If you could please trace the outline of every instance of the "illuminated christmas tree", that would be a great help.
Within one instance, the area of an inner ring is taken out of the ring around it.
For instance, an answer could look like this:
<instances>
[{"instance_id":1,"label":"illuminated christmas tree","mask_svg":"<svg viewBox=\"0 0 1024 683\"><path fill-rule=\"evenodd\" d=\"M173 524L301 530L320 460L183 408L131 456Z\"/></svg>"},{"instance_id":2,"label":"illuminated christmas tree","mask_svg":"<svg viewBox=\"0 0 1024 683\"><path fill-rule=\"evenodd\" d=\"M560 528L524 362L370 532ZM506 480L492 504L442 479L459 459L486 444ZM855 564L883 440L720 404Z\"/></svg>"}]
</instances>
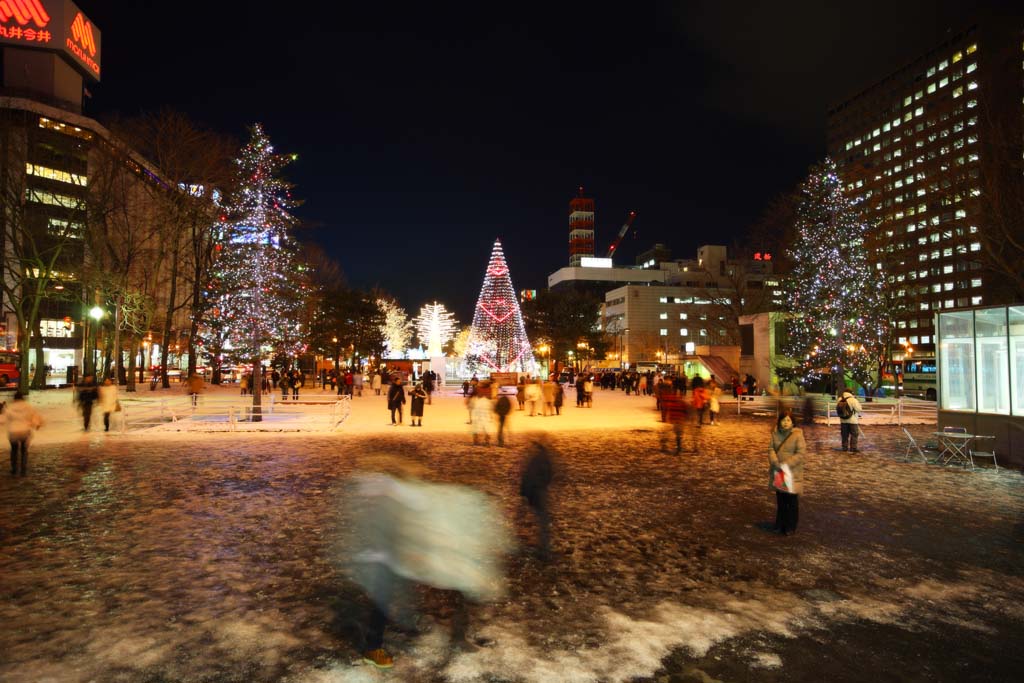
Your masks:
<instances>
[{"instance_id":1,"label":"illuminated christmas tree","mask_svg":"<svg viewBox=\"0 0 1024 683\"><path fill-rule=\"evenodd\" d=\"M225 355L235 362L250 362L259 368L261 360L274 354L294 355L304 350L302 332L296 327L307 279L296 256L296 246L289 233L297 221L288 211L297 205L290 195L291 185L281 177L281 171L296 156L276 154L261 126L257 124L251 128L251 139L237 160L238 174L237 188L227 199L219 231L216 260L212 269L213 277L207 291L210 298L208 335L222 338ZM253 393L255 406L259 404L259 391Z\"/></svg>"},{"instance_id":2,"label":"illuminated christmas tree","mask_svg":"<svg viewBox=\"0 0 1024 683\"><path fill-rule=\"evenodd\" d=\"M386 298L377 298L376 303L384 316L384 322L381 326L381 332L385 341L385 358L402 358L409 348L413 333L413 323L409 319L405 310L396 301Z\"/></svg>"},{"instance_id":3,"label":"illuminated christmas tree","mask_svg":"<svg viewBox=\"0 0 1024 683\"><path fill-rule=\"evenodd\" d=\"M789 309L791 314L782 352L797 362L792 371L793 379L811 379L834 373L838 383L847 372L863 384L872 384L870 377L877 369L879 356L883 356L888 322L884 301L885 281L879 264L874 263L866 244L869 229L854 201L846 197L834 162L828 159L814 168L799 189L800 197L796 220L797 236L791 252L793 267L788 279Z\"/></svg>"},{"instance_id":4,"label":"illuminated christmas tree","mask_svg":"<svg viewBox=\"0 0 1024 683\"><path fill-rule=\"evenodd\" d=\"M535 373L537 369L531 346L527 337L519 305L499 240L496 240L476 307L465 359L468 371L480 374L489 374L493 372L522 372Z\"/></svg>"},{"instance_id":5,"label":"illuminated christmas tree","mask_svg":"<svg viewBox=\"0 0 1024 683\"><path fill-rule=\"evenodd\" d=\"M427 345L427 357L437 357L443 355L443 348L446 343L455 337L458 332L458 324L452 313L448 312L443 304L435 302L423 306L418 317L414 320L420 343Z\"/></svg>"}]
</instances>

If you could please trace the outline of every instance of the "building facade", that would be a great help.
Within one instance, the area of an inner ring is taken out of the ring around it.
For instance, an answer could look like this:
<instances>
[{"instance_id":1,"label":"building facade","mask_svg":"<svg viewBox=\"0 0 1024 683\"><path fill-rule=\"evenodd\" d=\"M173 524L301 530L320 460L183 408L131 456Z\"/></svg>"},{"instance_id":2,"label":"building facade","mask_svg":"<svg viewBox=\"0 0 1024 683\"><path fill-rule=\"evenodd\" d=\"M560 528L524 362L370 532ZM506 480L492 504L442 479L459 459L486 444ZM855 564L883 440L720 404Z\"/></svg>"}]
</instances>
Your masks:
<instances>
[{"instance_id":1,"label":"building facade","mask_svg":"<svg viewBox=\"0 0 1024 683\"><path fill-rule=\"evenodd\" d=\"M737 362L731 362L733 370L737 370L740 341L739 316L744 313L772 309L783 294L772 270L771 261L760 259L729 259L726 246L704 245L698 249L697 258L660 264L658 270L644 269L639 272L664 274L663 281L644 284L630 284L612 289L604 295L603 329L614 342L613 351L623 365L654 361L679 366L688 358L710 348L734 347Z\"/></svg>"},{"instance_id":2,"label":"building facade","mask_svg":"<svg viewBox=\"0 0 1024 683\"><path fill-rule=\"evenodd\" d=\"M159 227L159 198L180 191L159 177L159 171L97 121L82 114L84 84L100 81L101 33L70 0L26 0L20 3L0 3L0 182L0 251L3 255L4 288L0 296L2 349L51 369L45 382L56 385L71 380L71 369L83 370L102 350L110 355L115 338L128 355L148 367L159 350L160 330L165 328L171 279L159 268L165 255L175 250ZM19 317L39 298L36 325L19 336ZM169 324L174 329L187 329L184 310ZM148 312L144 320L127 317L144 309ZM99 305L98 320L92 320L87 311ZM89 268L94 274L92 285L85 285Z\"/></svg>"},{"instance_id":3,"label":"building facade","mask_svg":"<svg viewBox=\"0 0 1024 683\"><path fill-rule=\"evenodd\" d=\"M948 309L1004 302L1004 279L988 265L993 247L1000 242L998 221L991 212L999 196L1021 196L1020 162L1024 148L1024 21L1016 16L986 17L828 111L827 150L840 168L848 195L858 198L868 221L874 225L873 247L902 308L896 315L898 345L893 356L935 357L935 314Z\"/></svg>"}]
</instances>

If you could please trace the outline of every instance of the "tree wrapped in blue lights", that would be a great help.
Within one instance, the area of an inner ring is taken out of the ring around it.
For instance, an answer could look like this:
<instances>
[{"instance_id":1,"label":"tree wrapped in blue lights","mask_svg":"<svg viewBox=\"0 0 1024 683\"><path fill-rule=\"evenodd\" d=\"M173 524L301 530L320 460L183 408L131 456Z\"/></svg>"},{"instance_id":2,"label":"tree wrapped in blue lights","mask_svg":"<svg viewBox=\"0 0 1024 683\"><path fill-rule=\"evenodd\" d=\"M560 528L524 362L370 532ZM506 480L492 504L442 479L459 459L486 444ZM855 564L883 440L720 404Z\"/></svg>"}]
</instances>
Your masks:
<instances>
[{"instance_id":1,"label":"tree wrapped in blue lights","mask_svg":"<svg viewBox=\"0 0 1024 683\"><path fill-rule=\"evenodd\" d=\"M537 367L525 329L519 303L513 286L500 242L496 239L475 310L465 358L467 369L475 374L488 375L494 372L519 372L536 373Z\"/></svg>"},{"instance_id":2,"label":"tree wrapped in blue lights","mask_svg":"<svg viewBox=\"0 0 1024 683\"><path fill-rule=\"evenodd\" d=\"M790 254L794 265L787 279L787 289L790 318L781 351L796 363L787 373L780 370L780 377L789 374L797 381L812 380L832 373L839 387L847 374L870 390L875 386L880 360L885 357L890 321L885 309L885 280L880 264L874 262L866 245L870 230L855 202L844 195L842 181L833 160L827 159L814 167L799 189L800 200L797 209L796 238Z\"/></svg>"},{"instance_id":3,"label":"tree wrapped in blue lights","mask_svg":"<svg viewBox=\"0 0 1024 683\"><path fill-rule=\"evenodd\" d=\"M238 177L236 188L227 198L216 247L217 257L212 269L212 279L207 291L210 299L207 329L208 339L219 340L224 355L234 362L251 362L258 370L262 358L275 354L295 355L304 349L304 333L297 328L304 293L308 287L303 267L298 261L296 246L290 234L298 220L288 211L299 204L291 197L291 184L282 178L281 171L296 156L277 154L260 125L251 128L251 138L236 161ZM254 406L259 404L259 391L254 391Z\"/></svg>"}]
</instances>

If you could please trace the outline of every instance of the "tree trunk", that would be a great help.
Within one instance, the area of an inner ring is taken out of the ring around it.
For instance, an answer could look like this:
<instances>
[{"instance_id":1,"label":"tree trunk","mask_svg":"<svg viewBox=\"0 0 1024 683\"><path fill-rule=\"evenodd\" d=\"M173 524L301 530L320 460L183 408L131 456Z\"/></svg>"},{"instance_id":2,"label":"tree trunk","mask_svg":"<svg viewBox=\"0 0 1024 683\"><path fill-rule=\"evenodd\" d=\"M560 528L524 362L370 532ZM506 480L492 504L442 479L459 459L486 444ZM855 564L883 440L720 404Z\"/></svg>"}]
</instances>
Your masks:
<instances>
[{"instance_id":1,"label":"tree trunk","mask_svg":"<svg viewBox=\"0 0 1024 683\"><path fill-rule=\"evenodd\" d=\"M140 344L137 335L133 335L129 342L128 369L126 379L126 392L136 392L136 379L135 375L137 360L138 348Z\"/></svg>"},{"instance_id":2,"label":"tree trunk","mask_svg":"<svg viewBox=\"0 0 1024 683\"><path fill-rule=\"evenodd\" d=\"M41 329L37 329L32 338L32 345L35 356L35 371L32 378L31 385L31 389L40 390L45 388L45 383L46 373L44 360L44 352L43 348L44 342Z\"/></svg>"},{"instance_id":3,"label":"tree trunk","mask_svg":"<svg viewBox=\"0 0 1024 683\"><path fill-rule=\"evenodd\" d=\"M180 247L176 246L172 253L170 281L170 288L162 332L161 353L160 365L164 388L170 388L167 372L168 362L168 350L170 343L171 329L177 293ZM194 368L190 359L188 377L193 374Z\"/></svg>"},{"instance_id":4,"label":"tree trunk","mask_svg":"<svg viewBox=\"0 0 1024 683\"><path fill-rule=\"evenodd\" d=\"M123 363L122 355L121 351L120 316L123 305L123 294L119 294L115 300L114 315L114 331L112 344L114 356L114 374L115 372L114 384L119 386L121 382Z\"/></svg>"},{"instance_id":5,"label":"tree trunk","mask_svg":"<svg viewBox=\"0 0 1024 683\"><path fill-rule=\"evenodd\" d=\"M252 413L251 422L262 422L261 404L262 386L259 378L262 376L261 360L258 353L252 357L252 381L251 392L253 397L252 406Z\"/></svg>"}]
</instances>

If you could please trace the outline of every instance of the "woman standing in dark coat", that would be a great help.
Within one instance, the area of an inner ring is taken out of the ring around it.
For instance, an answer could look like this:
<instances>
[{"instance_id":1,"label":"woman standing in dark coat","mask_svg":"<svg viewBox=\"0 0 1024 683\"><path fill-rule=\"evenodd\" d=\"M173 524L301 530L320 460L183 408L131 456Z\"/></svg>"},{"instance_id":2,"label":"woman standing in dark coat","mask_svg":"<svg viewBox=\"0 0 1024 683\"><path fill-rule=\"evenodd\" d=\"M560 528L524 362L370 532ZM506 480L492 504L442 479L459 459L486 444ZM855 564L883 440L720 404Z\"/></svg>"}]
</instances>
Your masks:
<instances>
[{"instance_id":1,"label":"woman standing in dark coat","mask_svg":"<svg viewBox=\"0 0 1024 683\"><path fill-rule=\"evenodd\" d=\"M401 379L396 377L391 383L388 392L387 397L388 407L391 412L391 417L392 425L401 424L403 420L403 406L406 402L406 395ZM395 415L396 409L398 413L398 420L396 424Z\"/></svg>"},{"instance_id":2,"label":"woman standing in dark coat","mask_svg":"<svg viewBox=\"0 0 1024 683\"><path fill-rule=\"evenodd\" d=\"M422 384L418 382L410 393L411 419L411 426L422 426L422 419L424 411L424 406L427 393Z\"/></svg>"}]
</instances>

